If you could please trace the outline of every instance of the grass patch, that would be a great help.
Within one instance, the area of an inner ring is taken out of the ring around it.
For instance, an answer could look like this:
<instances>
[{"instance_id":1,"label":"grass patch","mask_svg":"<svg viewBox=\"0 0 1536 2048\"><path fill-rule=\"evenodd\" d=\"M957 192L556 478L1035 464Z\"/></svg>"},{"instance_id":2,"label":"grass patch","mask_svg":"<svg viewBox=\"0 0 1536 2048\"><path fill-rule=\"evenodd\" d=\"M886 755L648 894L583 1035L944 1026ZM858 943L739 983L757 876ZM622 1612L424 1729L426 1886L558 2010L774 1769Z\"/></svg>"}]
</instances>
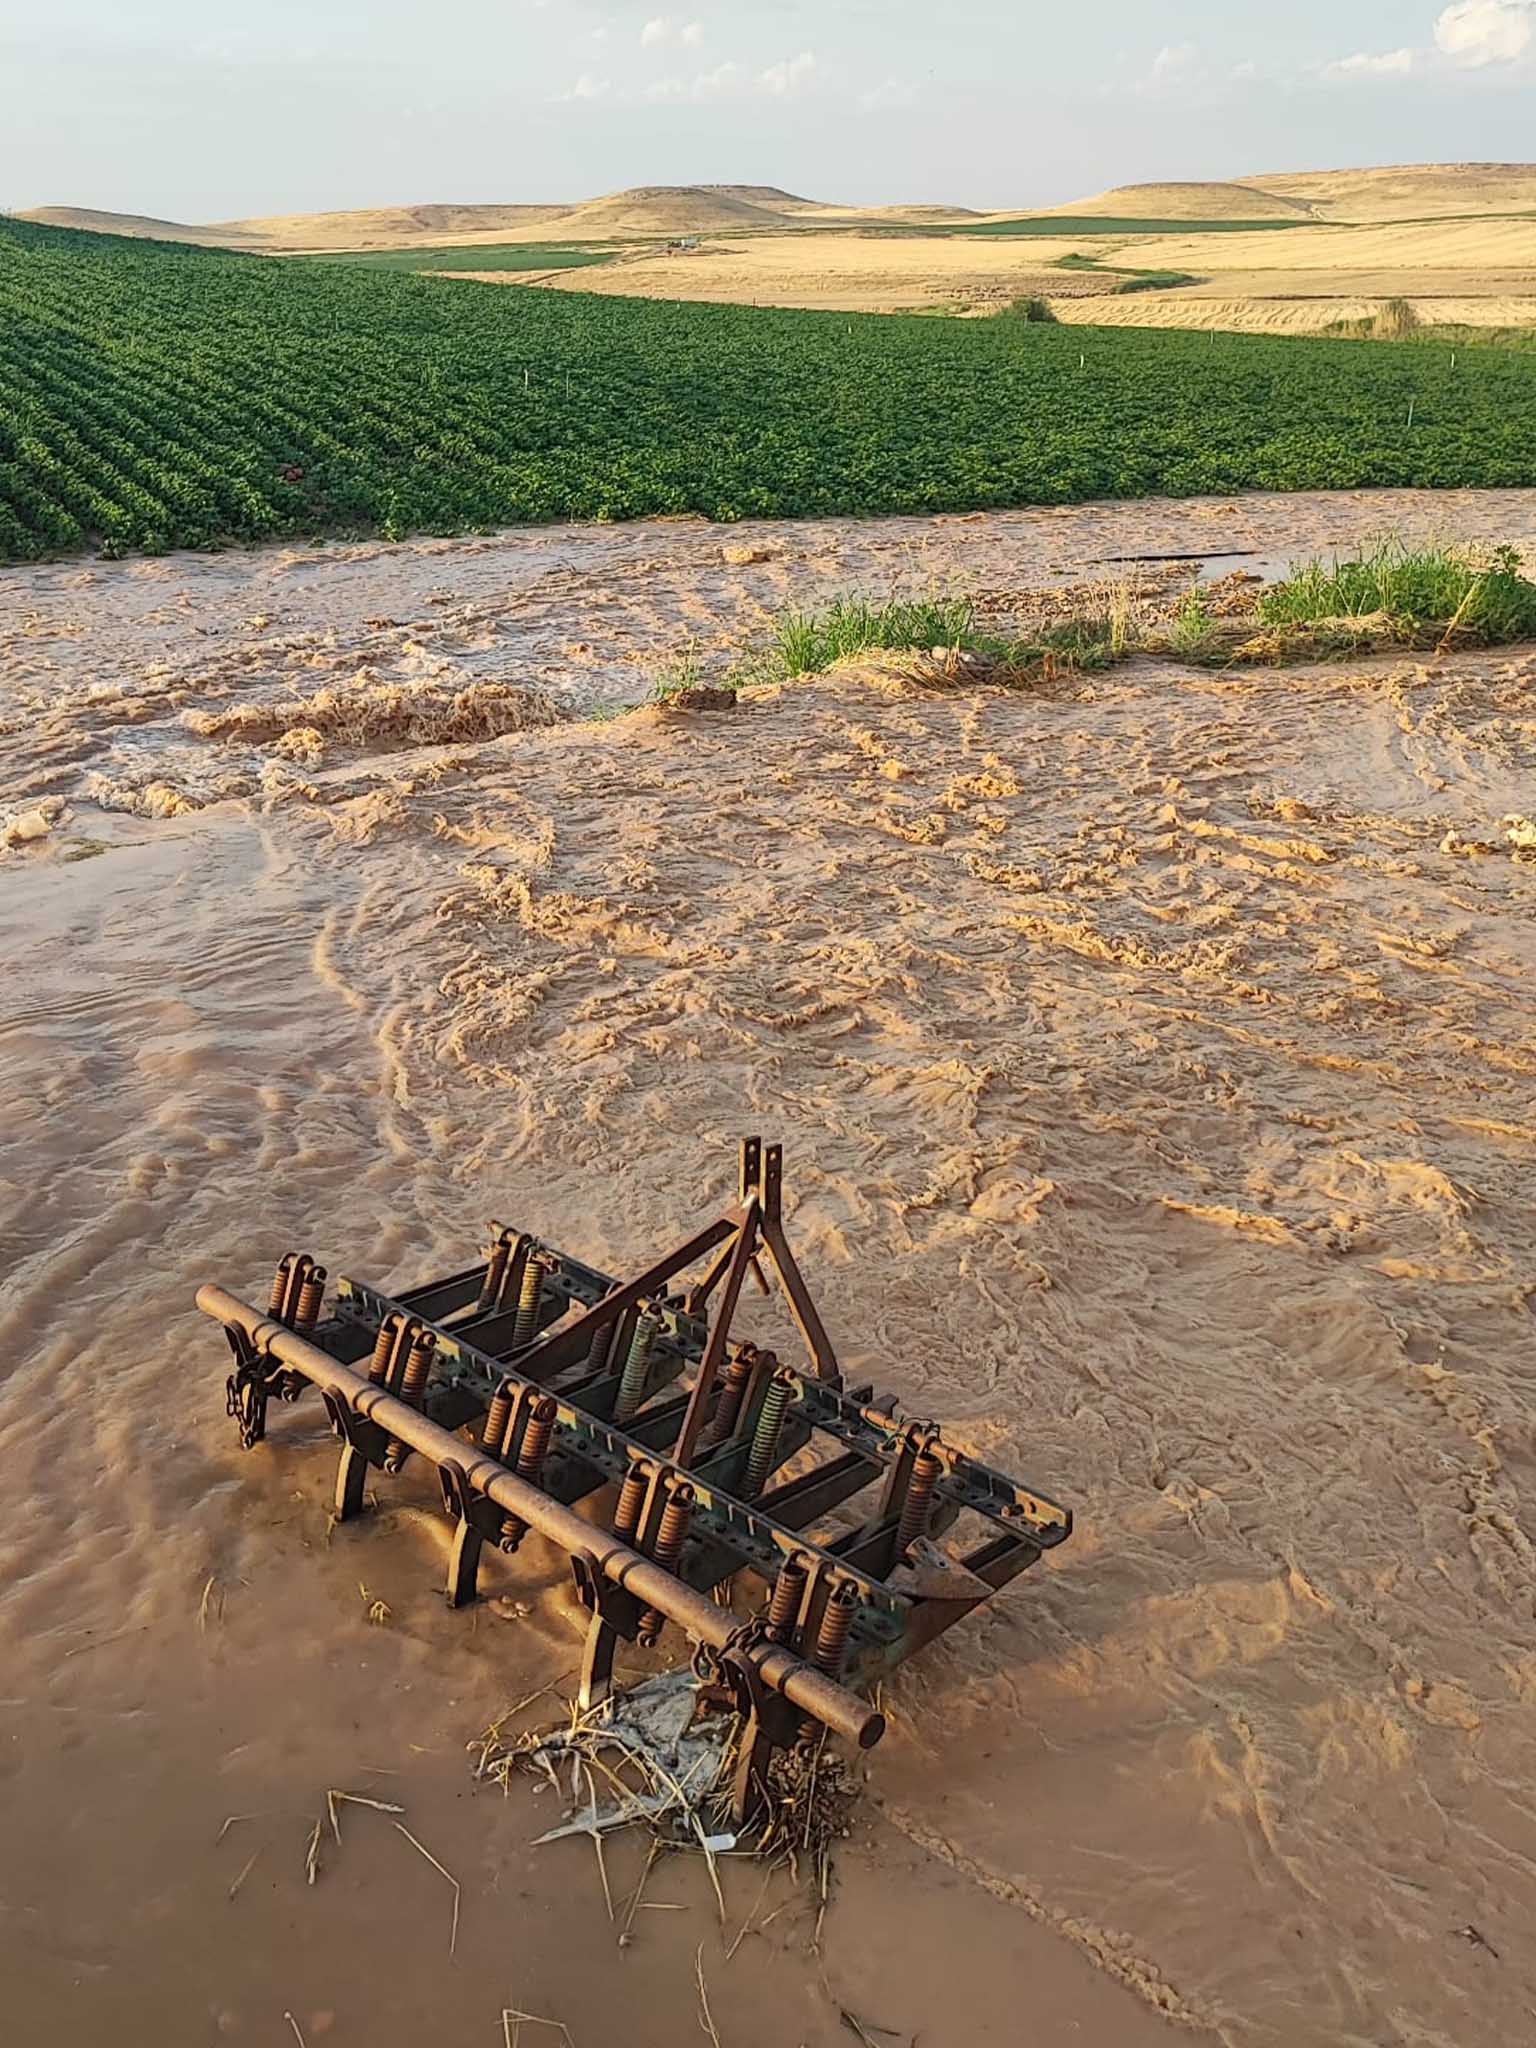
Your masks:
<instances>
[{"instance_id":1,"label":"grass patch","mask_svg":"<svg viewBox=\"0 0 1536 2048\"><path fill-rule=\"evenodd\" d=\"M1200 279L1192 274L1168 270L1155 270L1117 267L1080 252L1074 252L1053 262L1052 267L1094 275L1115 281L1109 288L1111 295L1120 295L1154 289L1171 289L1199 283Z\"/></svg>"},{"instance_id":2,"label":"grass patch","mask_svg":"<svg viewBox=\"0 0 1536 2048\"><path fill-rule=\"evenodd\" d=\"M1202 281L1193 274L1174 271L1138 270L1134 271L1109 271L1120 280L1114 287L1114 296L1156 289L1174 289L1196 284Z\"/></svg>"},{"instance_id":3,"label":"grass patch","mask_svg":"<svg viewBox=\"0 0 1536 2048\"><path fill-rule=\"evenodd\" d=\"M448 270L520 273L571 269L611 262L617 246L529 244L465 244L369 251L309 252L288 260L309 263L339 264L350 267L416 273Z\"/></svg>"},{"instance_id":4,"label":"grass patch","mask_svg":"<svg viewBox=\"0 0 1536 2048\"><path fill-rule=\"evenodd\" d=\"M1536 328L1529 326L1483 326L1466 323L1426 321L1409 307L1411 319L1404 330L1389 333L1386 308L1368 318L1331 322L1322 332L1326 338L1379 340L1390 339L1419 344L1439 344L1453 349L1506 349L1529 350L1536 347Z\"/></svg>"},{"instance_id":5,"label":"grass patch","mask_svg":"<svg viewBox=\"0 0 1536 2048\"><path fill-rule=\"evenodd\" d=\"M969 597L946 597L878 602L850 596L816 612L790 611L777 620L770 646L743 672L742 681L786 680L824 673L842 663L875 654L930 655L952 661L964 657L974 671L1005 681L1036 679L1061 672L1099 670L1130 651L1131 635L1109 606L1103 615L1077 615L1041 623L1025 635L1007 635L983 626Z\"/></svg>"},{"instance_id":6,"label":"grass patch","mask_svg":"<svg viewBox=\"0 0 1536 2048\"><path fill-rule=\"evenodd\" d=\"M1148 593L1127 584L1062 600L1077 607L1008 633L981 621L973 601L963 596L880 602L847 596L818 611L790 611L778 619L769 645L726 684L807 678L867 655L935 656L935 682L987 681L1018 687L1059 677L1103 671L1139 654L1174 658L1207 668L1343 659L1398 647L1491 646L1536 639L1536 583L1521 574L1517 550L1501 547L1484 558L1454 547L1416 549L1386 541L1369 555L1347 562L1310 564L1284 583L1250 592L1236 583ZM685 666L676 689L698 680Z\"/></svg>"},{"instance_id":7,"label":"grass patch","mask_svg":"<svg viewBox=\"0 0 1536 2048\"><path fill-rule=\"evenodd\" d=\"M1258 615L1263 624L1280 627L1315 626L1331 622L1383 622L1400 644L1419 645L1428 640L1490 646L1536 637L1536 585L1521 572L1519 552L1503 546L1485 557L1451 547L1413 549L1387 541L1370 554L1352 562L1312 563L1259 598Z\"/></svg>"},{"instance_id":8,"label":"grass patch","mask_svg":"<svg viewBox=\"0 0 1536 2048\"><path fill-rule=\"evenodd\" d=\"M822 673L844 660L866 653L942 648L973 651L977 643L974 607L969 599L894 600L881 604L860 598L844 598L817 612L790 610L778 619L769 653L769 671L785 677Z\"/></svg>"},{"instance_id":9,"label":"grass patch","mask_svg":"<svg viewBox=\"0 0 1536 2048\"><path fill-rule=\"evenodd\" d=\"M1197 660L1208 654L1216 644L1220 634L1220 623L1211 612L1206 594L1200 588L1190 591L1179 606L1166 630L1168 647L1174 652L1189 660Z\"/></svg>"},{"instance_id":10,"label":"grass patch","mask_svg":"<svg viewBox=\"0 0 1536 2048\"><path fill-rule=\"evenodd\" d=\"M1407 340L1416 333L1420 324L1418 316L1412 303L1404 297L1395 297L1385 302L1371 324L1371 331L1374 338L1393 340Z\"/></svg>"}]
</instances>

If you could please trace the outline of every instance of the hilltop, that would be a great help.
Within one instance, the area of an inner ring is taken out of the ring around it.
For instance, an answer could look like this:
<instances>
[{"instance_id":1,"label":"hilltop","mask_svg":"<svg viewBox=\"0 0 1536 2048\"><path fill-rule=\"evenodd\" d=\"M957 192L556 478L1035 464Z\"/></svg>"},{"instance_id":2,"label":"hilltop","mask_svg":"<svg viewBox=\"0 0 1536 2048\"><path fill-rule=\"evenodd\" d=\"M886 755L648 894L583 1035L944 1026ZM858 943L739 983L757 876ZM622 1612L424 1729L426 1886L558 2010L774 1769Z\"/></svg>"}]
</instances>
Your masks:
<instances>
[{"instance_id":1,"label":"hilltop","mask_svg":"<svg viewBox=\"0 0 1536 2048\"><path fill-rule=\"evenodd\" d=\"M269 253L402 249L447 240L463 245L513 237L526 243L641 240L685 236L803 233L809 229L922 227L938 232L971 224L1070 219L1161 222L1378 224L1397 221L1536 212L1536 165L1449 164L1270 174L1232 181L1165 181L1127 184L1051 208L976 210L925 203L855 207L806 198L781 187L753 184L643 185L580 201L539 204L421 204L195 223L67 206L47 206L17 216L39 224Z\"/></svg>"},{"instance_id":2,"label":"hilltop","mask_svg":"<svg viewBox=\"0 0 1536 2048\"><path fill-rule=\"evenodd\" d=\"M1457 163L1379 167L1306 173L1266 174L1245 180L1246 185L1283 200L1302 204L1317 217L1340 222L1375 223L1468 214L1503 214L1536 209L1536 164Z\"/></svg>"},{"instance_id":3,"label":"hilltop","mask_svg":"<svg viewBox=\"0 0 1536 2048\"><path fill-rule=\"evenodd\" d=\"M1213 181L1187 181L1127 184L1046 211L1035 217L1056 218L1076 217L1169 219L1266 220L1308 217L1309 207L1300 200L1257 189L1250 184Z\"/></svg>"},{"instance_id":4,"label":"hilltop","mask_svg":"<svg viewBox=\"0 0 1536 2048\"><path fill-rule=\"evenodd\" d=\"M77 207L48 206L16 216L36 224L269 253L393 248L450 238L463 244L515 236L529 242L622 239L732 232L801 230L810 225L906 224L931 225L977 218L968 209L935 205L846 207L803 198L775 186L727 185L639 186L579 202L547 204L429 204L249 218L198 224Z\"/></svg>"}]
</instances>

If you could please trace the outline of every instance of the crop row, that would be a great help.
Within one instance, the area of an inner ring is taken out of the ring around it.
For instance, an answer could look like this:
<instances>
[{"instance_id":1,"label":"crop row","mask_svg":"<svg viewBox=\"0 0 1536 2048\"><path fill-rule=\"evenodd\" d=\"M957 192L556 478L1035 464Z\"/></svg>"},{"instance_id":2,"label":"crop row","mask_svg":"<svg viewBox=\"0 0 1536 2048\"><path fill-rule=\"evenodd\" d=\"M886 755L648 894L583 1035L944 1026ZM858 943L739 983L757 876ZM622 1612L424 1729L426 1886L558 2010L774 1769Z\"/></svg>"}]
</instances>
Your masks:
<instances>
[{"instance_id":1,"label":"crop row","mask_svg":"<svg viewBox=\"0 0 1536 2048\"><path fill-rule=\"evenodd\" d=\"M949 322L652 302L471 284L105 238L0 221L0 558L23 559L94 545L115 552L333 533L463 532L521 522L698 513L714 518L932 512L1140 495L1385 485L1514 485L1536 481L1536 366L1514 353L1280 338L1061 328L1010 321Z\"/></svg>"}]
</instances>

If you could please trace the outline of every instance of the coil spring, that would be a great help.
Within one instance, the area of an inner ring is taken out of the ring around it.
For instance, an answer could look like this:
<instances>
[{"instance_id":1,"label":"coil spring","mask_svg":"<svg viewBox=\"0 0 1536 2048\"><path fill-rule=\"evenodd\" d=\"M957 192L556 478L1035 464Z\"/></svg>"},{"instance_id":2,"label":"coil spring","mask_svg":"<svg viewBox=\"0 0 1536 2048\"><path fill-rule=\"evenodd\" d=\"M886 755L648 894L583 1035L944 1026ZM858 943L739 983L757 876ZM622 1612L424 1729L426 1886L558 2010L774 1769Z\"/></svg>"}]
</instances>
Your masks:
<instances>
[{"instance_id":1,"label":"coil spring","mask_svg":"<svg viewBox=\"0 0 1536 2048\"><path fill-rule=\"evenodd\" d=\"M784 1646L791 1642L805 1591L807 1573L804 1564L795 1559L787 1559L781 1567L774 1586L766 1624L766 1634L771 1640Z\"/></svg>"},{"instance_id":2,"label":"coil spring","mask_svg":"<svg viewBox=\"0 0 1536 2048\"><path fill-rule=\"evenodd\" d=\"M646 1308L638 1315L623 1372L614 1408L614 1420L621 1423L629 1419L639 1407L645 1390L645 1383L655 1344L662 1327L661 1319L652 1309Z\"/></svg>"},{"instance_id":3,"label":"coil spring","mask_svg":"<svg viewBox=\"0 0 1536 2048\"><path fill-rule=\"evenodd\" d=\"M685 1482L675 1486L666 1503L652 1555L657 1566L669 1572L675 1569L687 1538L695 1499L694 1488ZM663 1629L664 1618L658 1609L650 1608L640 1617L637 1641L644 1647L653 1648Z\"/></svg>"},{"instance_id":4,"label":"coil spring","mask_svg":"<svg viewBox=\"0 0 1536 2048\"><path fill-rule=\"evenodd\" d=\"M417 1331L408 1351L397 1388L397 1397L413 1408L420 1408L422 1396L429 1381L437 1340L432 1331ZM385 1469L391 1472L398 1471L406 1458L407 1447L399 1438L392 1438L386 1446Z\"/></svg>"},{"instance_id":5,"label":"coil spring","mask_svg":"<svg viewBox=\"0 0 1536 2048\"><path fill-rule=\"evenodd\" d=\"M506 1237L502 1236L489 1248L487 1256L487 1271L476 1305L478 1310L490 1309L499 1298L505 1278L511 1246Z\"/></svg>"},{"instance_id":6,"label":"coil spring","mask_svg":"<svg viewBox=\"0 0 1536 2048\"><path fill-rule=\"evenodd\" d=\"M813 1660L817 1668L830 1677L836 1678L842 1670L858 1596L857 1589L845 1582L834 1588L823 1615L815 1647Z\"/></svg>"},{"instance_id":7,"label":"coil spring","mask_svg":"<svg viewBox=\"0 0 1536 2048\"><path fill-rule=\"evenodd\" d=\"M780 1432L790 1396L789 1383L776 1377L766 1391L760 1411L744 1480L744 1491L749 1499L759 1494L777 1461Z\"/></svg>"},{"instance_id":8,"label":"coil spring","mask_svg":"<svg viewBox=\"0 0 1536 2048\"><path fill-rule=\"evenodd\" d=\"M401 1328L400 1317L390 1314L380 1325L368 1371L370 1381L378 1385L387 1385L396 1339Z\"/></svg>"},{"instance_id":9,"label":"coil spring","mask_svg":"<svg viewBox=\"0 0 1536 2048\"><path fill-rule=\"evenodd\" d=\"M903 1504L897 1536L897 1555L902 1558L916 1539L926 1533L931 1515L937 1484L943 1470L941 1460L926 1448L915 1459L906 1496Z\"/></svg>"},{"instance_id":10,"label":"coil spring","mask_svg":"<svg viewBox=\"0 0 1536 2048\"><path fill-rule=\"evenodd\" d=\"M587 1364L589 1370L595 1373L601 1370L605 1364L613 1334L613 1322L607 1322L599 1326L594 1332L588 1347Z\"/></svg>"},{"instance_id":11,"label":"coil spring","mask_svg":"<svg viewBox=\"0 0 1536 2048\"><path fill-rule=\"evenodd\" d=\"M554 1432L559 1405L552 1399L544 1396L533 1408L524 1436L516 1468L518 1475L533 1484L538 1484Z\"/></svg>"},{"instance_id":12,"label":"coil spring","mask_svg":"<svg viewBox=\"0 0 1536 2048\"><path fill-rule=\"evenodd\" d=\"M420 1398L428 1383L437 1340L433 1332L421 1329L414 1334L399 1376L397 1391L398 1397L413 1407L419 1406Z\"/></svg>"},{"instance_id":13,"label":"coil spring","mask_svg":"<svg viewBox=\"0 0 1536 2048\"><path fill-rule=\"evenodd\" d=\"M288 1254L276 1267L269 1295L268 1316L275 1320L281 1319L286 1300L293 1263L293 1254Z\"/></svg>"},{"instance_id":14,"label":"coil spring","mask_svg":"<svg viewBox=\"0 0 1536 2048\"><path fill-rule=\"evenodd\" d=\"M531 1249L525 1262L521 1279L519 1298L515 1314L513 1333L513 1347L521 1347L530 1342L536 1333L544 1278L544 1266L538 1254Z\"/></svg>"},{"instance_id":15,"label":"coil spring","mask_svg":"<svg viewBox=\"0 0 1536 2048\"><path fill-rule=\"evenodd\" d=\"M517 1475L535 1486L541 1484L543 1468L553 1436L559 1404L545 1396L532 1407L525 1429L515 1468ZM527 1525L519 1516L508 1514L503 1521L500 1548L509 1555L516 1551L527 1531Z\"/></svg>"},{"instance_id":16,"label":"coil spring","mask_svg":"<svg viewBox=\"0 0 1536 2048\"><path fill-rule=\"evenodd\" d=\"M488 1454L497 1458L501 1457L514 1405L514 1396L510 1383L503 1382L493 1396L482 1423L480 1446Z\"/></svg>"},{"instance_id":17,"label":"coil spring","mask_svg":"<svg viewBox=\"0 0 1536 2048\"><path fill-rule=\"evenodd\" d=\"M617 1539L627 1544L632 1544L637 1533L648 1488L648 1480L642 1468L632 1466L623 1482L616 1506L612 1532Z\"/></svg>"},{"instance_id":18,"label":"coil spring","mask_svg":"<svg viewBox=\"0 0 1536 2048\"><path fill-rule=\"evenodd\" d=\"M323 1301L327 1273L325 1268L316 1266L306 1275L299 1292L294 1326L299 1334L307 1334L315 1328Z\"/></svg>"},{"instance_id":19,"label":"coil spring","mask_svg":"<svg viewBox=\"0 0 1536 2048\"><path fill-rule=\"evenodd\" d=\"M750 1354L738 1353L727 1366L721 1391L714 1415L699 1439L700 1451L713 1449L733 1434L740 1416L741 1407L753 1368Z\"/></svg>"}]
</instances>

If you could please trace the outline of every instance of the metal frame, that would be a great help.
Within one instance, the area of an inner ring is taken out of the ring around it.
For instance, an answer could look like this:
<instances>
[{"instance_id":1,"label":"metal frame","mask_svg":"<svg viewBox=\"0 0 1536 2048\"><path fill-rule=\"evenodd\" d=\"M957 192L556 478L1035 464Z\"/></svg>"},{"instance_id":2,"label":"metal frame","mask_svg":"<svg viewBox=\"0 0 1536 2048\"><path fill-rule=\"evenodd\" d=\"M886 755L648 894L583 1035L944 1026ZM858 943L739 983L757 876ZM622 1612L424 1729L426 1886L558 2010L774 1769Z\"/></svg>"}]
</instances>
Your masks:
<instances>
[{"instance_id":1,"label":"metal frame","mask_svg":"<svg viewBox=\"0 0 1536 2048\"><path fill-rule=\"evenodd\" d=\"M369 1472L396 1473L416 1454L437 1466L445 1511L456 1524L446 1589L452 1607L474 1600L485 1543L514 1550L530 1526L566 1549L589 1621L580 1684L584 1707L607 1694L620 1641L653 1642L669 1618L707 1648L746 1723L735 1799L742 1818L761 1800L772 1752L794 1741L807 1716L868 1746L884 1723L856 1694L982 1603L1071 1533L1071 1515L1050 1498L945 1445L935 1425L905 1418L870 1386L849 1390L783 1230L781 1148L743 1141L737 1203L633 1279L623 1282L499 1224L481 1262L393 1297L352 1279L338 1280L331 1318L320 1321L326 1272L294 1254L280 1264L265 1314L213 1285L200 1291L197 1305L224 1325L236 1360L227 1395L247 1447L264 1437L269 1399L293 1400L316 1384L342 1444L335 1512L342 1521L361 1513ZM767 1265L780 1283L808 1354L800 1369L731 1334L748 1275L768 1292ZM767 1588L756 1615L741 1623L714 1597L744 1572ZM966 1547L938 1543L963 1515L979 1526ZM571 1512L578 1500L604 1504L594 1521Z\"/></svg>"}]
</instances>

